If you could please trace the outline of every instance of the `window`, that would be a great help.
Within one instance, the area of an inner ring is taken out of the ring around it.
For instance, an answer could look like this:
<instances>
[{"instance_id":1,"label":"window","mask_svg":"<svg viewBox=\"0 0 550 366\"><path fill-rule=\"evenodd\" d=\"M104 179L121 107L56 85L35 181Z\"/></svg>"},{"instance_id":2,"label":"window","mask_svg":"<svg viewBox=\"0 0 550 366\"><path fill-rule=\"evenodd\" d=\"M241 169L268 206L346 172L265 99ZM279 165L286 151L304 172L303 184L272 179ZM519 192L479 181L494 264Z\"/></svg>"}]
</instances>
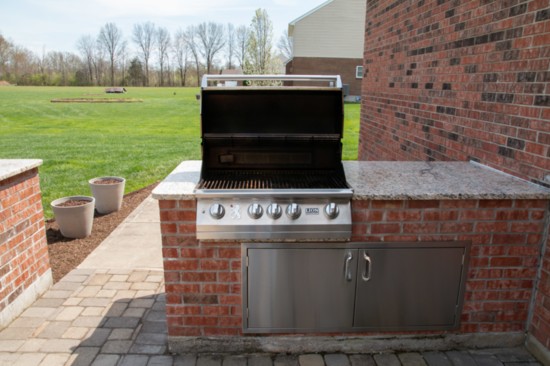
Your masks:
<instances>
[{"instance_id":1,"label":"window","mask_svg":"<svg viewBox=\"0 0 550 366\"><path fill-rule=\"evenodd\" d=\"M361 79L363 76L363 66L356 66L356 77L357 79Z\"/></svg>"}]
</instances>

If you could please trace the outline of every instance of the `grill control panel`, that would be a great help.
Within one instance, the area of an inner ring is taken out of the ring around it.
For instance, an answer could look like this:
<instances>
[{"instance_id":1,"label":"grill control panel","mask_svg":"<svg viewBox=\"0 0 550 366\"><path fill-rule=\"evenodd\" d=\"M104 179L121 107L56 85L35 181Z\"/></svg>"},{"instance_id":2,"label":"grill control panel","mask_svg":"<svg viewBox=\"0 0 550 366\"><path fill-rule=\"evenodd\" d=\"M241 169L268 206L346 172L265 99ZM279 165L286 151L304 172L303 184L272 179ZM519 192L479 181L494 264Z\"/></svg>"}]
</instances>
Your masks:
<instances>
[{"instance_id":1,"label":"grill control panel","mask_svg":"<svg viewBox=\"0 0 550 366\"><path fill-rule=\"evenodd\" d=\"M263 198L244 198L219 197L201 199L197 201L197 239L224 239L231 240L308 239L349 240L351 233L351 207L350 200L345 198L304 198L300 199L267 197Z\"/></svg>"}]
</instances>

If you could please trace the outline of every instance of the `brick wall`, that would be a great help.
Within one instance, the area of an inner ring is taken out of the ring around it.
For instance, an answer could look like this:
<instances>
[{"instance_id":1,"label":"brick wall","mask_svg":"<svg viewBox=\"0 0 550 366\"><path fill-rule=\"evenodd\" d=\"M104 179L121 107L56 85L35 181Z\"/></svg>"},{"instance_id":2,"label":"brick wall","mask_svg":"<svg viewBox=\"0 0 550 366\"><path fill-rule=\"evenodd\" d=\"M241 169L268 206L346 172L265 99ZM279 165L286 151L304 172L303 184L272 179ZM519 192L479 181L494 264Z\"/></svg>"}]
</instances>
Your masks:
<instances>
[{"instance_id":1,"label":"brick wall","mask_svg":"<svg viewBox=\"0 0 550 366\"><path fill-rule=\"evenodd\" d=\"M524 178L540 183L550 174L550 70L550 0L545 0L368 0L365 41L363 90L359 155L359 160L474 160Z\"/></svg>"},{"instance_id":2,"label":"brick wall","mask_svg":"<svg viewBox=\"0 0 550 366\"><path fill-rule=\"evenodd\" d=\"M530 331L547 349L550 349L550 236L547 241L545 254L542 259L541 270L541 276L535 302L535 307L531 324Z\"/></svg>"},{"instance_id":3,"label":"brick wall","mask_svg":"<svg viewBox=\"0 0 550 366\"><path fill-rule=\"evenodd\" d=\"M329 58L303 57L294 57L286 66L286 74L305 75L340 75L343 84L349 84L350 88L349 95L360 96L361 94L361 79L356 79L356 67L361 66L363 60L359 59Z\"/></svg>"},{"instance_id":4,"label":"brick wall","mask_svg":"<svg viewBox=\"0 0 550 366\"><path fill-rule=\"evenodd\" d=\"M472 242L470 265L467 279L461 331L466 333L483 332L525 331L533 285L535 280L548 202L541 200L472 200L398 201L353 201L353 242L376 242L443 241L468 240ZM202 242L195 239L195 201L164 201L160 202L166 286L167 315L169 336L236 335L241 333L241 275L240 244L233 242Z\"/></svg>"},{"instance_id":5,"label":"brick wall","mask_svg":"<svg viewBox=\"0 0 550 366\"><path fill-rule=\"evenodd\" d=\"M38 170L36 168L4 180L0 181L0 315L11 304L12 304L38 281L42 276L47 275L50 269L39 183ZM9 319L9 317L0 317L1 319ZM0 326L5 325L0 322Z\"/></svg>"},{"instance_id":6,"label":"brick wall","mask_svg":"<svg viewBox=\"0 0 550 366\"><path fill-rule=\"evenodd\" d=\"M196 201L159 201L163 250L167 312L168 334L172 336L229 335L241 334L241 274L240 243L232 242L215 243L198 241L195 237Z\"/></svg>"}]
</instances>

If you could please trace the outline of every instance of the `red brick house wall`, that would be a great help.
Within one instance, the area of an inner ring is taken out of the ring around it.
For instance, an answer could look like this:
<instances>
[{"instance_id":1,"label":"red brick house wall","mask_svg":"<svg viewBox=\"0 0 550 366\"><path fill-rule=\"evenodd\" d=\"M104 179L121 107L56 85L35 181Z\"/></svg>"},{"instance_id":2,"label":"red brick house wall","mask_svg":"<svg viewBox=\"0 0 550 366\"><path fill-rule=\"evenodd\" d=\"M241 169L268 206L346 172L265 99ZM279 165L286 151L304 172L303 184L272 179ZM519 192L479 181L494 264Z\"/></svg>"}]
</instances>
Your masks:
<instances>
[{"instance_id":1,"label":"red brick house wall","mask_svg":"<svg viewBox=\"0 0 550 366\"><path fill-rule=\"evenodd\" d=\"M366 21L363 88L359 156L359 160L473 160L545 186L550 186L550 0L421 0L417 1L395 0L368 0ZM546 253L541 264L541 274L532 321L529 330L544 346L550 346L550 254L546 243Z\"/></svg>"},{"instance_id":2,"label":"red brick house wall","mask_svg":"<svg viewBox=\"0 0 550 366\"><path fill-rule=\"evenodd\" d=\"M7 307L15 301L39 279L48 274L50 268L39 182L38 169L34 168L30 170L0 181L0 314ZM49 279L51 284L51 273Z\"/></svg>"},{"instance_id":3,"label":"red brick house wall","mask_svg":"<svg viewBox=\"0 0 550 366\"><path fill-rule=\"evenodd\" d=\"M422 0L418 1L392 0L368 0L364 61L363 98L359 160L473 160L540 183L550 171L550 2L546 0Z\"/></svg>"},{"instance_id":4,"label":"red brick house wall","mask_svg":"<svg viewBox=\"0 0 550 366\"><path fill-rule=\"evenodd\" d=\"M361 78L356 78L356 67L362 65L363 59L330 58L308 57L294 57L286 66L286 74L291 75L340 75L343 84L349 84L349 95L357 96L361 96Z\"/></svg>"}]
</instances>

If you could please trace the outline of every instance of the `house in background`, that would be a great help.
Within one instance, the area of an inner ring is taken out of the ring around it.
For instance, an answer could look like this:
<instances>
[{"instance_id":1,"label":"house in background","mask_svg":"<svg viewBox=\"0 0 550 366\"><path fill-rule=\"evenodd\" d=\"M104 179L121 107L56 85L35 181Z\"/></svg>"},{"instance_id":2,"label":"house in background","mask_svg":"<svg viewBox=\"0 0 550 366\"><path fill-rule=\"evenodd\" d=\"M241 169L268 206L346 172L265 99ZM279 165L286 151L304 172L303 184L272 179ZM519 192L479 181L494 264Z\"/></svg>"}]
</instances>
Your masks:
<instances>
[{"instance_id":1,"label":"house in background","mask_svg":"<svg viewBox=\"0 0 550 366\"><path fill-rule=\"evenodd\" d=\"M286 64L286 74L327 75L341 75L347 99L358 100L361 94L361 82L363 70L363 61L366 9L366 0L329 0L309 12L289 23L288 33L293 42L293 52L292 57Z\"/></svg>"}]
</instances>

